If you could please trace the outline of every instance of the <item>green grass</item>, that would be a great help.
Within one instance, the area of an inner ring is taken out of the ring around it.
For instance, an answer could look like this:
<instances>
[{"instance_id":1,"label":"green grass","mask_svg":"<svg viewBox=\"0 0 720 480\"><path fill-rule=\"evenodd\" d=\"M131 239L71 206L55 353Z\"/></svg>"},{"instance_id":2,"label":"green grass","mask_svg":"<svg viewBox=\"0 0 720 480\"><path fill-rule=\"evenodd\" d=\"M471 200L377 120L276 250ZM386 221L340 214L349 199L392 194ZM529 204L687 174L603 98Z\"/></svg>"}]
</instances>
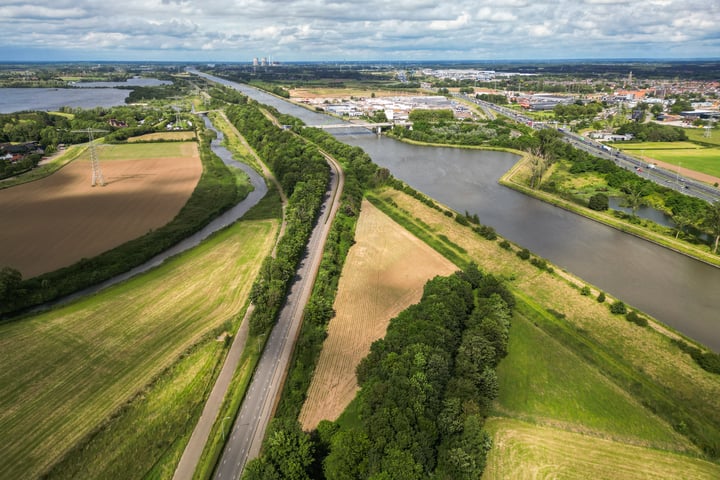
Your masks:
<instances>
[{"instance_id":1,"label":"green grass","mask_svg":"<svg viewBox=\"0 0 720 480\"><path fill-rule=\"evenodd\" d=\"M54 479L97 478L141 478L148 474L160 478L171 478L184 446L202 409L205 397L212 386L212 381L224 355L224 343L209 339L182 359L141 395L134 400L118 415L114 417L82 448L74 450L49 473L48 477Z\"/></svg>"},{"instance_id":2,"label":"green grass","mask_svg":"<svg viewBox=\"0 0 720 480\"><path fill-rule=\"evenodd\" d=\"M482 480L529 479L539 479L544 478L578 480L592 479L597 480L639 480L643 479L672 480L680 479L709 480L720 478L720 466L703 460L643 447L615 442L551 428L529 424L513 419L490 418L485 425L500 448L493 448L489 454Z\"/></svg>"},{"instance_id":3,"label":"green grass","mask_svg":"<svg viewBox=\"0 0 720 480\"><path fill-rule=\"evenodd\" d=\"M239 222L216 234L200 246L173 259L148 273L68 306L0 326L0 362L4 367L0 373L0 437L14 440L0 444L0 478L32 478L40 475L74 448L83 448L110 418L117 414L193 346L240 312L246 300L255 273L272 246L278 224L276 220ZM156 462L151 451L140 450L135 461L147 465ZM174 400L166 397L166 406L171 406ZM120 448L122 442L112 448ZM174 432L171 441L178 435Z\"/></svg>"},{"instance_id":4,"label":"green grass","mask_svg":"<svg viewBox=\"0 0 720 480\"><path fill-rule=\"evenodd\" d=\"M679 141L677 142L659 142L615 143L611 145L622 150L632 151L653 150L679 150L698 149L702 149L703 147L688 141Z\"/></svg>"},{"instance_id":5,"label":"green grass","mask_svg":"<svg viewBox=\"0 0 720 480\"><path fill-rule=\"evenodd\" d=\"M703 144L715 145L720 146L720 129L715 128L710 131L710 138L705 137L705 128L693 128L691 129L685 129L686 134L691 141Z\"/></svg>"},{"instance_id":6,"label":"green grass","mask_svg":"<svg viewBox=\"0 0 720 480\"><path fill-rule=\"evenodd\" d=\"M98 145L97 151L100 161L135 159L178 157L186 156L182 152L182 147L192 142L150 142L146 143L110 144L104 144Z\"/></svg>"},{"instance_id":7,"label":"green grass","mask_svg":"<svg viewBox=\"0 0 720 480\"><path fill-rule=\"evenodd\" d=\"M497 371L500 385L499 410L502 414L541 424L562 425L566 429L580 431L607 438L621 439L626 442L666 449L693 451L692 446L664 422L650 412L601 373L533 323L531 319L520 313L513 318L510 334L509 354L500 364Z\"/></svg>"}]
</instances>

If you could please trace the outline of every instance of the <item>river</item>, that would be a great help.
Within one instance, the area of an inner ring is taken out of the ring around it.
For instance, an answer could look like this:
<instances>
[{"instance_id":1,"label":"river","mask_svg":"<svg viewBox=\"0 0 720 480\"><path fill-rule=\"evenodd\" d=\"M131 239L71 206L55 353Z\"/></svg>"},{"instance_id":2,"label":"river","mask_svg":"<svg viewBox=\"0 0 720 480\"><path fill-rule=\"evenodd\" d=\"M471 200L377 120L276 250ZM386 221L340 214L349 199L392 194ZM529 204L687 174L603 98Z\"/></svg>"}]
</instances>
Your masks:
<instances>
[{"instance_id":1,"label":"river","mask_svg":"<svg viewBox=\"0 0 720 480\"><path fill-rule=\"evenodd\" d=\"M389 168L394 176L461 213L478 214L481 222L494 227L500 235L551 261L555 264L716 351L720 351L720 273L719 269L527 196L498 184L498 179L518 158L508 153L410 145L361 130L349 132L344 128L336 133L336 139L363 148L378 165ZM339 123L337 119L309 110L248 86L210 76L214 80L237 89L258 101L301 119L308 125Z\"/></svg>"}]
</instances>

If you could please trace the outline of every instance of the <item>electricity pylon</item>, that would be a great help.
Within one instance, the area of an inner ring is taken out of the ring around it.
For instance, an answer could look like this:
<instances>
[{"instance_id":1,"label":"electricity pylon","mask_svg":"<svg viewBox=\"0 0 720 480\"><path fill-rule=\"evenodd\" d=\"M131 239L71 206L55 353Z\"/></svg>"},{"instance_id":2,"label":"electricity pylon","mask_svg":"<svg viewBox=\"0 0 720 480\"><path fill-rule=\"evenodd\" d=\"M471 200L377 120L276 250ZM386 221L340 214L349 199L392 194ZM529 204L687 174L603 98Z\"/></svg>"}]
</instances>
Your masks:
<instances>
[{"instance_id":1,"label":"electricity pylon","mask_svg":"<svg viewBox=\"0 0 720 480\"><path fill-rule=\"evenodd\" d=\"M89 138L89 145L92 173L91 187L99 183L101 187L106 185L100 168L99 161L95 146L94 137L93 133L109 132L106 130L88 128L83 130L74 130L71 132L80 133L86 133Z\"/></svg>"}]
</instances>

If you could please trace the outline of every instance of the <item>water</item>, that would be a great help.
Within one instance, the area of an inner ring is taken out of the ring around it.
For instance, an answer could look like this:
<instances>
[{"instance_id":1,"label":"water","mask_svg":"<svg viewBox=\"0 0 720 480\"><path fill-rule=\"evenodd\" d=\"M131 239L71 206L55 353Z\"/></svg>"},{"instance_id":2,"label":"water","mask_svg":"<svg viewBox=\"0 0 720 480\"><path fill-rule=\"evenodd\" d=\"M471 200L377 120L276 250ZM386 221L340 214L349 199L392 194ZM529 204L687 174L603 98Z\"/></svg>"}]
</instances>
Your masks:
<instances>
[{"instance_id":1,"label":"water","mask_svg":"<svg viewBox=\"0 0 720 480\"><path fill-rule=\"evenodd\" d=\"M113 107L111 106L125 105L125 101L131 90L114 88L118 86L151 86L171 83L155 79L136 78L123 82L98 82L78 83L76 88L0 88L0 113L11 113L21 111L37 110L44 111L54 111L66 106L76 108Z\"/></svg>"},{"instance_id":2,"label":"water","mask_svg":"<svg viewBox=\"0 0 720 480\"><path fill-rule=\"evenodd\" d=\"M340 141L363 148L378 165L389 168L393 175L455 210L478 215L482 223L493 226L502 236L530 250L634 307L641 310L715 350L720 352L720 296L716 293L720 285L720 269L703 263L519 193L498 184L498 179L516 160L516 156L507 153L409 145L387 138L364 132L341 130L335 135ZM234 87L258 101L272 106L285 113L298 117L308 124L337 124L337 119L308 110L247 86L221 80L225 84Z\"/></svg>"}]
</instances>

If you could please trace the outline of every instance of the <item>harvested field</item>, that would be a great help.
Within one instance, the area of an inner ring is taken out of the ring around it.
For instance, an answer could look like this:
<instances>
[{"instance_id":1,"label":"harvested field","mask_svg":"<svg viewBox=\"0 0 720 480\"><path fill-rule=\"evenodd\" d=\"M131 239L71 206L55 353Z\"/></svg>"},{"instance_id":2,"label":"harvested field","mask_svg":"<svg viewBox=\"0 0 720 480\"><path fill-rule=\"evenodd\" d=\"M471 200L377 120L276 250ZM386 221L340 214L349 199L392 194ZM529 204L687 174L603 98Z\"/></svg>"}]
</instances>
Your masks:
<instances>
[{"instance_id":1,"label":"harvested field","mask_svg":"<svg viewBox=\"0 0 720 480\"><path fill-rule=\"evenodd\" d=\"M495 444L488 457L487 466L482 478L486 480L515 478L530 479L554 478L573 479L659 479L717 479L720 475L720 466L703 460L666 452L600 439L579 434L525 423L509 419L490 419L486 425L493 434Z\"/></svg>"},{"instance_id":2,"label":"harvested field","mask_svg":"<svg viewBox=\"0 0 720 480\"><path fill-rule=\"evenodd\" d=\"M365 200L356 228L355 243L350 250L342 274L334 307L337 315L329 322L328 333L299 420L304 430L313 430L322 419L335 420L355 396L358 388L355 375L355 367L368 353L372 342L384 336L389 320L410 305L419 301L425 282L437 275L447 275L459 269Z\"/></svg>"},{"instance_id":3,"label":"harvested field","mask_svg":"<svg viewBox=\"0 0 720 480\"><path fill-rule=\"evenodd\" d=\"M25 279L72 264L83 258L90 258L166 224L175 217L192 193L202 173L202 167L196 143L176 143L98 146L100 165L106 183L104 187L91 187L91 169L88 152L49 177L0 191L0 223L3 227L3 234L0 238L0 266L10 266L19 270Z\"/></svg>"}]
</instances>

